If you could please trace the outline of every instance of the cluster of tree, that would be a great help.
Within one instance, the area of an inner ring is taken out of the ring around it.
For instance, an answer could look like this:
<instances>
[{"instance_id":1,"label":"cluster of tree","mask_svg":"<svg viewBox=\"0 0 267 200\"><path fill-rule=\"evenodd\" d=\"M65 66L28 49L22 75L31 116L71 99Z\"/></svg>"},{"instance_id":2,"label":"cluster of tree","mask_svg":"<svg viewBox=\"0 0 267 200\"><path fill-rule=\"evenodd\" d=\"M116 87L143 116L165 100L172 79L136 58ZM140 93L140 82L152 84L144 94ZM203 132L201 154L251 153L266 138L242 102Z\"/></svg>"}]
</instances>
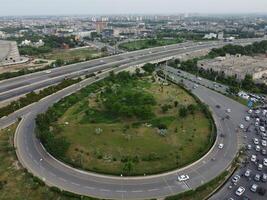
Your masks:
<instances>
[{"instance_id":1,"label":"cluster of tree","mask_svg":"<svg viewBox=\"0 0 267 200\"><path fill-rule=\"evenodd\" d=\"M190 114L196 114L194 113L198 110L198 106L193 104L188 105L186 108L186 106L182 106L179 110L179 116L183 118L187 117L189 113Z\"/></svg>"},{"instance_id":2,"label":"cluster of tree","mask_svg":"<svg viewBox=\"0 0 267 200\"><path fill-rule=\"evenodd\" d=\"M155 64L148 63L146 64L141 68L144 70L144 71L150 74L152 74L154 72L155 68Z\"/></svg>"},{"instance_id":3,"label":"cluster of tree","mask_svg":"<svg viewBox=\"0 0 267 200\"><path fill-rule=\"evenodd\" d=\"M263 40L265 41L258 42L252 43L254 44L244 46L236 45L228 44L230 45L225 45L224 47L220 48L212 49L209 54L210 57L224 56L227 54L235 55L238 54L251 56L257 54L262 54L266 53L267 49L267 40Z\"/></svg>"},{"instance_id":4,"label":"cluster of tree","mask_svg":"<svg viewBox=\"0 0 267 200\"><path fill-rule=\"evenodd\" d=\"M4 107L0 108L0 118L4 116L6 116L14 112L15 111L20 109L34 102L36 102L43 98L56 92L62 89L80 81L80 79L67 79L60 83L60 84L46 88L37 93L33 92L29 93L24 97L22 97L19 99L10 103L10 104Z\"/></svg>"},{"instance_id":5,"label":"cluster of tree","mask_svg":"<svg viewBox=\"0 0 267 200\"><path fill-rule=\"evenodd\" d=\"M90 94L101 88L105 85L114 81L117 81L117 76L119 80L123 80L127 82L130 75L126 72L122 72L117 75L112 74L111 76L103 80L86 87L77 92L62 99L51 107L50 107L46 113L38 115L36 121L36 134L44 146L48 151L48 152L57 157L73 165L76 165L72 161L65 158L65 154L68 148L69 148L69 144L64 137L57 136L57 133L60 131L58 127L55 127L54 123L72 106L77 103L82 99L89 97Z\"/></svg>"},{"instance_id":6,"label":"cluster of tree","mask_svg":"<svg viewBox=\"0 0 267 200\"><path fill-rule=\"evenodd\" d=\"M31 35L20 38L17 42L22 43L20 42L26 39L31 39L32 42L36 42L41 39L42 39L45 45L40 47L26 46L19 47L20 54L23 55L27 55L31 56L43 54L52 52L52 50L57 48L61 48L63 44L68 45L70 48L74 48L76 46L83 46L83 43L76 41L74 36L63 37L53 36L49 36L41 37L35 34Z\"/></svg>"},{"instance_id":7,"label":"cluster of tree","mask_svg":"<svg viewBox=\"0 0 267 200\"><path fill-rule=\"evenodd\" d=\"M22 46L24 47L19 47L19 51L21 55L28 55L32 56L48 53L50 53L52 50L53 49L47 46L38 47L30 46Z\"/></svg>"},{"instance_id":8,"label":"cluster of tree","mask_svg":"<svg viewBox=\"0 0 267 200\"><path fill-rule=\"evenodd\" d=\"M103 104L106 110L116 116L123 117L136 117L142 119L148 119L154 116L154 115L151 107L157 103L152 95L141 90L137 90L132 87L133 81L135 81L135 77L126 72L124 72L117 76L117 81L121 86L123 82L123 87L120 86L114 89L112 86L107 87L105 91L101 94L101 98L104 99Z\"/></svg>"}]
</instances>

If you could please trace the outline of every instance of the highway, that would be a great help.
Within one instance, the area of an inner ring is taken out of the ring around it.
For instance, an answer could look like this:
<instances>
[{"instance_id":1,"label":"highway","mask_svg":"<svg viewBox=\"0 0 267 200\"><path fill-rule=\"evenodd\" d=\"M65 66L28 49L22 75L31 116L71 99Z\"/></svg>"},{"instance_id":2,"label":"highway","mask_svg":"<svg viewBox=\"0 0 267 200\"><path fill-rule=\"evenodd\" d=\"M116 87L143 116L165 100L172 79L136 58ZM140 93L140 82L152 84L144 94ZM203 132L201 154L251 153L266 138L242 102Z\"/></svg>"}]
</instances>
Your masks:
<instances>
[{"instance_id":1,"label":"highway","mask_svg":"<svg viewBox=\"0 0 267 200\"><path fill-rule=\"evenodd\" d=\"M193 189L211 180L228 168L238 150L238 136L235 130L245 114L246 108L233 100L200 85L199 87L193 90L193 93L210 106L218 129L218 133L216 142L208 154L198 161L184 168L154 176L134 177L120 177L108 176L76 170L54 159L44 150L34 134L35 118L37 114L45 111L50 106L65 96L78 90L82 87L96 81L93 79L89 79L77 84L73 85L34 104L1 120L0 118L0 127L6 127L19 116L24 116L16 132L15 143L19 160L29 171L43 180L49 185L58 187L75 193L92 196L100 198L115 199L143 199L163 197ZM177 175L188 174L190 179L183 182L177 182ZM220 120L226 116L225 110L229 108L233 111L229 114L232 120ZM189 89L192 89L194 83L184 80ZM219 143L224 143L225 148L221 150L217 147ZM173 74L175 81L180 81L180 77ZM219 137L220 133L226 134L225 138ZM219 103L220 109L216 108Z\"/></svg>"},{"instance_id":2,"label":"highway","mask_svg":"<svg viewBox=\"0 0 267 200\"><path fill-rule=\"evenodd\" d=\"M97 174L78 170L64 164L50 156L43 148L39 141L36 139L34 131L36 115L45 111L56 102L68 95L75 92L97 80L90 78L62 90L20 110L6 117L0 119L0 128L6 127L13 123L20 117L22 118L15 135L15 142L16 152L19 160L25 168L33 174L43 180L46 184L79 194L108 199L145 199L165 197L196 188L211 180L216 177L228 168L236 154L242 141L242 137L235 131L246 115L246 107L223 95L209 89L203 86L206 82L201 83L197 88L193 89L196 83L184 78L184 85L210 107L212 113L217 127L218 132L215 144L206 155L194 163L186 167L158 175L135 177L117 177ZM134 64L146 62L156 56L163 57L205 48L202 43L197 46L188 47L177 50L177 45L171 45L170 50L164 51L167 47L158 48L148 51L147 55L142 55L141 58L134 58L135 54L144 54L144 51L136 53L129 53L101 59L79 64L53 69L51 73L40 72L1 82L0 87L3 93L9 90L15 91L15 95L23 88L27 88L41 81L47 81L51 85L51 75L57 77L56 74L65 75L72 73L76 73L76 69L83 70L88 68L98 71L104 69L109 69L117 71L122 70ZM114 68L110 67L104 68L100 68L106 65L114 66L114 63L107 63L125 56L120 67ZM181 182L177 182L177 175L188 174L191 179ZM180 82L182 78L178 73L174 71L168 74L173 77L173 81ZM109 75L108 71L99 75L101 79ZM222 142L225 148L219 150L218 146ZM225 112L229 107L232 111L230 114ZM225 119L226 115L230 115L230 120ZM214 47L214 43L208 45L209 48ZM17 83L27 83L22 86ZM219 137L223 133L226 137ZM100 62L99 66L95 66Z\"/></svg>"},{"instance_id":3,"label":"highway","mask_svg":"<svg viewBox=\"0 0 267 200\"><path fill-rule=\"evenodd\" d=\"M217 47L220 47L228 43L220 41L214 41L212 42L203 42L199 43L189 42L178 44L137 51L124 53L122 54L106 57L85 62L52 69L49 73L45 71L38 72L6 80L0 81L0 101L7 101L19 96L24 95L28 93L60 82L66 78L72 78L77 77L95 72L102 70L114 68L114 67L123 65L126 67L139 64L143 64L149 62L162 59L169 57L176 56L180 54L188 53L204 49L209 49ZM233 44L248 44L255 41L259 41L263 39L248 39L246 40L236 40Z\"/></svg>"}]
</instances>

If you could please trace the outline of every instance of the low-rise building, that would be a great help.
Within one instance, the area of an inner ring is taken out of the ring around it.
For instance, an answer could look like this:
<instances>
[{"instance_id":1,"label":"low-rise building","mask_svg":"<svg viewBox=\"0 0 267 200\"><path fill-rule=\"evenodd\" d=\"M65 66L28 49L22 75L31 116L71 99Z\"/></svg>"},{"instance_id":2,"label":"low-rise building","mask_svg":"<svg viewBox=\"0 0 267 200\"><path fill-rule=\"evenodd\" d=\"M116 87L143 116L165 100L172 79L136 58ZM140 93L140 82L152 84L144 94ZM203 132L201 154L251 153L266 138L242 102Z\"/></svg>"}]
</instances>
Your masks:
<instances>
[{"instance_id":1,"label":"low-rise building","mask_svg":"<svg viewBox=\"0 0 267 200\"><path fill-rule=\"evenodd\" d=\"M230 76L235 76L238 80L244 79L244 78L247 74L252 76L253 79L256 80L264 78L265 74L267 74L267 58L258 56L256 57L245 56L241 56L240 54L236 55L227 55L223 57L218 57L214 59L203 60L198 62L198 67L207 70L211 70L219 72L223 72L225 75Z\"/></svg>"}]
</instances>

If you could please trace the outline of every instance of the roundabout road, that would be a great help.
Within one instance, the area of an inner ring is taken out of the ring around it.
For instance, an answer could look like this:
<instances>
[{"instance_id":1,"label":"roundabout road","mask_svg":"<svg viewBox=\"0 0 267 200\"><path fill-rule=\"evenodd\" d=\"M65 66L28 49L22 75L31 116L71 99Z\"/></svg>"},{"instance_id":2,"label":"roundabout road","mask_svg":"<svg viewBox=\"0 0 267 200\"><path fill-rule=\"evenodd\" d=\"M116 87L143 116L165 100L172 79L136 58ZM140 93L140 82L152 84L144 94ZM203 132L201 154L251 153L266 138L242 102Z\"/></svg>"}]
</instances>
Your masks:
<instances>
[{"instance_id":1,"label":"roundabout road","mask_svg":"<svg viewBox=\"0 0 267 200\"><path fill-rule=\"evenodd\" d=\"M16 132L15 143L18 157L23 166L36 176L37 176L51 186L55 186L65 190L80 194L101 198L112 199L146 199L163 197L183 192L197 187L211 180L227 169L234 158L238 150L238 136L235 130L245 115L246 108L240 104L220 94L201 86L193 90L193 93L199 97L204 102L210 106L218 129L218 134L223 133L227 136L223 138L218 136L215 144L212 148L203 158L192 164L184 168L166 173L158 175L138 177L118 177L101 175L77 170L70 167L54 159L44 150L34 134L35 118L37 114L45 111L50 106L65 96L78 90L82 87L96 81L92 79L69 87L42 100L30 106L19 113L15 113L5 118L0 120L0 127L3 127L11 122L19 114L24 116L18 127ZM188 174L190 179L183 182L177 182L177 175ZM226 115L225 109L231 108L230 120L222 120ZM185 85L189 88L193 88L193 83L184 80ZM224 148L219 150L217 146L220 143L224 143ZM179 76L173 75L175 80L179 81ZM221 105L220 109L216 108L216 105Z\"/></svg>"}]
</instances>

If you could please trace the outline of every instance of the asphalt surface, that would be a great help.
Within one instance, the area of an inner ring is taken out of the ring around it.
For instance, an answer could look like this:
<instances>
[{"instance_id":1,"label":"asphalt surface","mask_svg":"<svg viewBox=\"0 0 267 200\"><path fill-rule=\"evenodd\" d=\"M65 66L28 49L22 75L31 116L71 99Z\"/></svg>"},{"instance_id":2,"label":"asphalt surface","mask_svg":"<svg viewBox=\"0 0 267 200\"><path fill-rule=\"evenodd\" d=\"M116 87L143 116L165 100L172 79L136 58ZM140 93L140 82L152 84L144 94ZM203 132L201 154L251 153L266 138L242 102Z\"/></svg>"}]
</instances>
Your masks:
<instances>
[{"instance_id":1,"label":"asphalt surface","mask_svg":"<svg viewBox=\"0 0 267 200\"><path fill-rule=\"evenodd\" d=\"M259 145L261 149L267 150L267 148L261 144L262 137L261 136L261 131L256 130L258 127L255 126L256 118L261 119L261 125L266 127L266 116L262 114L262 109L260 109L261 113L255 115L255 109L252 114L247 114L247 116L250 116L250 120L246 122L244 118L242 124L246 127L243 129L238 129L242 135L244 139L243 145L247 156L246 157L243 164L241 166L234 174L219 192L212 197L211 200L215 200L220 199L227 200L231 198L235 200L242 200L246 198L250 200L263 200L267 199L267 194L263 195L264 196L260 195L256 192L252 192L250 189L253 184L257 184L258 186L266 189L266 183L261 180L257 181L254 178L257 173L262 178L263 173L267 174L267 166L263 165L263 169L261 170L258 169L258 164L263 164L263 159L267 157L267 155L263 155L262 153L255 150L256 145L254 144L253 139L255 138L259 139ZM245 187L245 193L238 197L235 193L239 186ZM232 178L238 174L241 178L237 183L232 183ZM251 173L249 177L244 177L245 171L250 169ZM251 155L256 155L257 157L256 163L251 161ZM252 147L250 150L246 148L248 144Z\"/></svg>"},{"instance_id":2,"label":"asphalt surface","mask_svg":"<svg viewBox=\"0 0 267 200\"><path fill-rule=\"evenodd\" d=\"M19 96L24 95L28 93L60 82L66 78L72 78L77 77L99 71L113 68L117 66L125 65L125 67L130 66L136 64L141 64L161 59L168 57L176 56L178 54L188 53L199 50L205 49L209 49L222 46L228 44L221 41L215 41L211 42L209 41L207 42L202 42L198 43L190 42L154 48L120 54L116 55L93 60L81 63L74 64L62 67L52 69L50 73L47 73L47 71L43 71L30 74L6 80L0 81L0 101L7 101ZM232 44L248 44L255 41L259 41L264 39L247 39L245 40L237 40Z\"/></svg>"},{"instance_id":3,"label":"asphalt surface","mask_svg":"<svg viewBox=\"0 0 267 200\"><path fill-rule=\"evenodd\" d=\"M166 173L152 176L132 177L122 177L108 176L76 170L54 159L43 149L41 144L36 138L34 132L35 122L35 118L37 114L44 112L52 105L64 97L79 90L83 87L97 81L93 78L71 86L18 111L4 118L0 119L0 128L4 128L16 121L18 117L23 117L16 132L15 142L18 158L20 161L30 172L39 177L49 185L58 187L65 190L84 195L110 199L140 199L159 198L183 192L197 187L211 180L216 177L229 167L237 152L242 139L236 129L246 115L246 107L228 98L201 85L195 88L195 83L186 79L184 80L184 84L205 103L210 106L218 131L216 142L210 151L204 157L187 167ZM45 79L54 73L59 73L64 68L57 68L53 73L47 74L43 72L37 73L27 76L17 78L18 81L37 81L43 78ZM177 182L177 175L185 174L189 175L190 179L182 182ZM174 73L168 73L173 77L173 81L180 82L181 77ZM4 85L0 83L1 87L9 87L13 84L17 85L16 81L11 82L7 81ZM115 70L123 70L133 63L126 63ZM99 75L100 79L108 75L108 72ZM219 150L218 146L222 142L225 148ZM230 114L225 112L229 107L232 111ZM158 53L162 56L169 56L170 54ZM144 61L135 58L135 63ZM230 115L230 120L225 119L226 115ZM195 50L198 47L192 47L191 51ZM152 53L148 53L148 60ZM219 137L223 133L226 137ZM177 55L176 49L173 53ZM96 60L92 62L100 62ZM220 108L217 108L219 104Z\"/></svg>"},{"instance_id":4,"label":"asphalt surface","mask_svg":"<svg viewBox=\"0 0 267 200\"><path fill-rule=\"evenodd\" d=\"M96 81L91 79L70 87L46 98L20 111L0 120L0 127L5 127L19 116L23 115L23 118L17 130L15 142L18 157L21 163L31 172L42 179L49 185L58 187L72 192L101 198L116 199L143 199L163 197L193 189L211 180L228 168L238 150L239 139L235 130L245 114L246 108L238 103L224 96L202 86L198 86L197 88L192 90L202 101L209 105L211 109L218 128L218 136L215 144L208 154L198 161L185 168L158 175L139 177L117 177L100 175L77 170L69 167L52 158L42 147L38 140L36 139L34 134L35 118L37 114L45 111L50 106L65 96L78 90L82 87ZM190 179L183 182L177 182L177 175L188 174ZM233 111L229 114L232 120L222 120L226 115L225 110L229 108ZM191 90L195 84L185 79L184 82ZM174 80L179 82L181 78L172 74ZM223 143L225 148L221 149L218 148L218 143ZM220 137L220 133L224 133L227 137ZM215 107L220 104L220 109Z\"/></svg>"}]
</instances>

